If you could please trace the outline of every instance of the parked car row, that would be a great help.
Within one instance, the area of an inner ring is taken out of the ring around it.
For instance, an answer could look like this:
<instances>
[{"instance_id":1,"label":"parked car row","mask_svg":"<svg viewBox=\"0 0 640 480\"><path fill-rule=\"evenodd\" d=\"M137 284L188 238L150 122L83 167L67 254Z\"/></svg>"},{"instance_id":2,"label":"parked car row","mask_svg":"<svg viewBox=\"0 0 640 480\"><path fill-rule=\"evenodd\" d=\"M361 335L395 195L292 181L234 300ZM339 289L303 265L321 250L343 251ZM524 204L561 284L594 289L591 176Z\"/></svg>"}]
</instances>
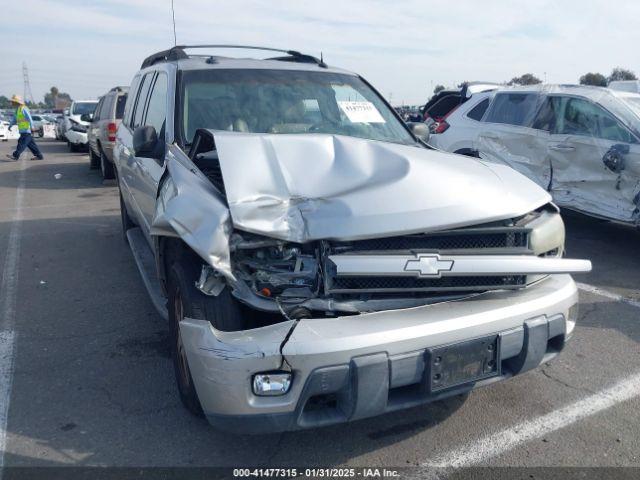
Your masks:
<instances>
[{"instance_id":1,"label":"parked car row","mask_svg":"<svg viewBox=\"0 0 640 480\"><path fill-rule=\"evenodd\" d=\"M267 59L188 54L187 50L202 47L174 47L146 58L133 78L113 149L123 231L155 307L169 323L171 348L178 390L185 407L226 431L270 433L346 422L449 397L525 372L556 356L571 337L577 316L578 289L569 274L590 271L590 261L564 258L564 223L548 192L507 165L442 152L427 145L429 130L424 123L405 123L379 93L357 74L326 65L323 60L291 50ZM106 157L102 137L111 133L114 91L103 98L90 129L91 157ZM465 102L479 94L466 92L457 97Z\"/></svg>"},{"instance_id":2,"label":"parked car row","mask_svg":"<svg viewBox=\"0 0 640 480\"><path fill-rule=\"evenodd\" d=\"M513 88L501 88L473 96L470 101L456 105L441 118L432 132L429 143L438 149L473 156L512 167L551 193L557 205L600 217L640 225L640 94L604 88L569 85L545 85Z\"/></svg>"}]
</instances>

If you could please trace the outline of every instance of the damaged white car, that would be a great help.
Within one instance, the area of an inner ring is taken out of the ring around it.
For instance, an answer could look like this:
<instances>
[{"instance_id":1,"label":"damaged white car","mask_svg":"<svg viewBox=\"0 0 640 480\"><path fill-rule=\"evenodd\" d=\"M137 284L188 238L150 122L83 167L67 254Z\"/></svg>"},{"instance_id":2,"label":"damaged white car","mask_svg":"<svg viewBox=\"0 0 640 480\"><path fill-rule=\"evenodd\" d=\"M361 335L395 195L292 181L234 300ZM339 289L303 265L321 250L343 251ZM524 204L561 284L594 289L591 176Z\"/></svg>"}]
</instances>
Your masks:
<instances>
[{"instance_id":1,"label":"damaged white car","mask_svg":"<svg viewBox=\"0 0 640 480\"><path fill-rule=\"evenodd\" d=\"M214 426L236 432L263 433L321 426L368 417L459 394L532 369L560 352L573 332L577 315L577 288L569 273L590 271L590 261L563 259L564 225L548 193L511 168L432 150L421 141L428 135L423 124L406 126L383 98L358 75L328 66L321 60L293 51L278 51L276 58L255 60L203 55L189 57L181 46L148 57L132 83L123 121L118 130L114 156L120 193L123 227L150 295L159 311L168 318L177 383L182 401L191 412L206 416Z\"/></svg>"},{"instance_id":2,"label":"damaged white car","mask_svg":"<svg viewBox=\"0 0 640 480\"><path fill-rule=\"evenodd\" d=\"M594 216L640 226L640 110L637 95L597 87L562 85L546 85L506 89L496 92L481 122L475 122L472 128L457 129L453 121L450 129L456 138L471 143L471 154L493 162L509 165L550 192L558 205ZM446 142L440 142L439 146L447 147Z\"/></svg>"}]
</instances>

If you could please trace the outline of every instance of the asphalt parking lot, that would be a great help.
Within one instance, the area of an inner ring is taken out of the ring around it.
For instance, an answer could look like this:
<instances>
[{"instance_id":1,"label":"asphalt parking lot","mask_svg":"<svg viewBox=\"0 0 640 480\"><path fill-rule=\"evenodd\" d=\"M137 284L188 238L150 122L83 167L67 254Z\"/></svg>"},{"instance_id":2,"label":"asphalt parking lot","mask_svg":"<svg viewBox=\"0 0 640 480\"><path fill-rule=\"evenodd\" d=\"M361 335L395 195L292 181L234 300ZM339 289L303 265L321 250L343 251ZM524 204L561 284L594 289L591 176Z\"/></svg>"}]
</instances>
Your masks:
<instances>
[{"instance_id":1,"label":"asphalt parking lot","mask_svg":"<svg viewBox=\"0 0 640 480\"><path fill-rule=\"evenodd\" d=\"M378 466L401 467L446 464L503 466L640 466L640 231L574 214L565 216L568 234L567 247L571 257L592 259L594 272L575 278L582 284L579 322L573 339L558 359L534 371L456 399L340 426L271 436L236 436L219 432L187 412L179 402L169 355L166 326L154 310L121 233L117 187L102 181L99 172L89 170L87 154L69 153L64 143L40 139L45 161L0 162L0 265L2 269L2 303L0 420L6 420L5 466L95 465L104 466ZM15 142L0 144L0 159L9 153Z\"/></svg>"}]
</instances>

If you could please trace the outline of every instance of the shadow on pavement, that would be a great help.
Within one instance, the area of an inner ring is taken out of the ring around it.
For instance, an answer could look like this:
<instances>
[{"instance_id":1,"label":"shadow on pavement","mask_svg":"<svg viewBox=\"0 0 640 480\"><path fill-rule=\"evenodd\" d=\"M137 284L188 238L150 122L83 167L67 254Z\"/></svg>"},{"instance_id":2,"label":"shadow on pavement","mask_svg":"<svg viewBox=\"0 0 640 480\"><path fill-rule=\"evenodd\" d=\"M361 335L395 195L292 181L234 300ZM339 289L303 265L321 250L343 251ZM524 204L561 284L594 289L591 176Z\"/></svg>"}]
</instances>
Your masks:
<instances>
[{"instance_id":1,"label":"shadow on pavement","mask_svg":"<svg viewBox=\"0 0 640 480\"><path fill-rule=\"evenodd\" d=\"M7 465L91 464L136 466L225 465L336 465L411 437L442 422L464 405L465 396L349 424L307 431L261 436L241 436L217 431L202 420L192 416L180 405L168 348L167 328L149 300L129 249L121 239L119 215L75 217L72 225L51 219L23 222L19 290L16 315L17 353L8 425L9 445L19 446L8 450L4 460ZM9 227L0 223L0 232Z\"/></svg>"}]
</instances>

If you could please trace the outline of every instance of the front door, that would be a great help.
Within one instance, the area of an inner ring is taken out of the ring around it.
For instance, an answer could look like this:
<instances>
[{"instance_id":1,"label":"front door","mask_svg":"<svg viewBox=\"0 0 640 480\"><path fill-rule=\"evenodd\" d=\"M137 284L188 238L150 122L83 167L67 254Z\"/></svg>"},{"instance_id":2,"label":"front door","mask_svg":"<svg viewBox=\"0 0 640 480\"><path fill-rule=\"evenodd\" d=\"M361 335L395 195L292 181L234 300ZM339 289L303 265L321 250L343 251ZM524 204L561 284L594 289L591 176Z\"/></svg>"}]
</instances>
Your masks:
<instances>
[{"instance_id":1,"label":"front door","mask_svg":"<svg viewBox=\"0 0 640 480\"><path fill-rule=\"evenodd\" d=\"M556 120L554 128L549 136L548 153L553 169L552 193L556 202L561 205L588 213L629 222L638 213L637 197L640 190L640 146L635 136L611 114L600 106L584 98L565 96L554 96L549 99L555 104ZM615 161L617 157L622 163L623 168Z\"/></svg>"}]
</instances>

